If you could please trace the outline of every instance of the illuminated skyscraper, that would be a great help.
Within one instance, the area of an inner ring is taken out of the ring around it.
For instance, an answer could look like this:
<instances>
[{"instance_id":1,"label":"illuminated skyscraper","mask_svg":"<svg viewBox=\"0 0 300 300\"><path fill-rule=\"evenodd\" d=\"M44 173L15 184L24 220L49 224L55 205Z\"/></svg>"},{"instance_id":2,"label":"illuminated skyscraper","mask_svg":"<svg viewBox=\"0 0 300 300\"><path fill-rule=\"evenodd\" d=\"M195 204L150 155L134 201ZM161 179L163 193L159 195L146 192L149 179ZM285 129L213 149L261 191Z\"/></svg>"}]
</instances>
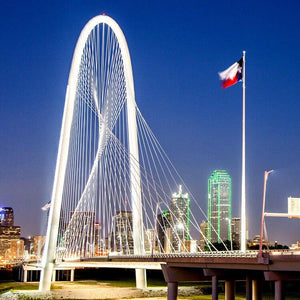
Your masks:
<instances>
[{"instance_id":1,"label":"illuminated skyscraper","mask_svg":"<svg viewBox=\"0 0 300 300\"><path fill-rule=\"evenodd\" d=\"M114 251L119 252L123 254L133 254L134 252L133 238L132 231L133 233L132 212L130 211L125 211L121 210L123 211L117 211L115 216L114 219L113 230L111 240L111 249Z\"/></svg>"},{"instance_id":2,"label":"illuminated skyscraper","mask_svg":"<svg viewBox=\"0 0 300 300\"><path fill-rule=\"evenodd\" d=\"M85 257L94 255L94 238L94 229L95 211L82 211L76 210L70 212L70 218L69 223L64 235L59 237L60 247L66 248L69 253L74 256L81 256ZM61 220L61 224L63 224L62 219Z\"/></svg>"},{"instance_id":3,"label":"illuminated skyscraper","mask_svg":"<svg viewBox=\"0 0 300 300\"><path fill-rule=\"evenodd\" d=\"M240 241L241 223L241 219L238 217L233 217L231 221L231 229L232 241L235 242L236 247L239 249L240 249Z\"/></svg>"},{"instance_id":4,"label":"illuminated skyscraper","mask_svg":"<svg viewBox=\"0 0 300 300\"><path fill-rule=\"evenodd\" d=\"M169 253L171 248L171 216L169 211L165 209L162 213L157 216L157 234L158 238L157 243L158 243L157 247L159 252L162 252Z\"/></svg>"},{"instance_id":5,"label":"illuminated skyscraper","mask_svg":"<svg viewBox=\"0 0 300 300\"><path fill-rule=\"evenodd\" d=\"M0 207L0 225L3 226L14 226L14 213L12 208L10 207Z\"/></svg>"},{"instance_id":6,"label":"illuminated skyscraper","mask_svg":"<svg viewBox=\"0 0 300 300\"><path fill-rule=\"evenodd\" d=\"M21 252L16 251L12 251L11 247L13 246L14 249L17 249L16 246L21 244L20 237L21 227L19 226L14 226L14 213L12 208L10 207L0 207L0 256L6 257L9 258L13 258L15 257L17 252L18 252L18 256L22 254Z\"/></svg>"},{"instance_id":7,"label":"illuminated skyscraper","mask_svg":"<svg viewBox=\"0 0 300 300\"><path fill-rule=\"evenodd\" d=\"M180 252L185 250L185 241L190 240L190 236L189 232L190 228L190 200L187 193L185 194L182 193L182 188L180 185L178 194L174 192L171 202L170 210L172 229L172 245L175 251L179 251Z\"/></svg>"},{"instance_id":8,"label":"illuminated skyscraper","mask_svg":"<svg viewBox=\"0 0 300 300\"><path fill-rule=\"evenodd\" d=\"M200 240L200 244L199 245L201 250L204 251L206 250L206 244L207 230L207 226L208 222L203 220L200 225L200 230L201 232L199 242Z\"/></svg>"},{"instance_id":9,"label":"illuminated skyscraper","mask_svg":"<svg viewBox=\"0 0 300 300\"><path fill-rule=\"evenodd\" d=\"M208 219L207 236L208 240L214 243L219 243L226 240L231 240L231 227L230 229L231 221L231 178L228 173L224 170L215 170L209 178L208 181Z\"/></svg>"}]
</instances>

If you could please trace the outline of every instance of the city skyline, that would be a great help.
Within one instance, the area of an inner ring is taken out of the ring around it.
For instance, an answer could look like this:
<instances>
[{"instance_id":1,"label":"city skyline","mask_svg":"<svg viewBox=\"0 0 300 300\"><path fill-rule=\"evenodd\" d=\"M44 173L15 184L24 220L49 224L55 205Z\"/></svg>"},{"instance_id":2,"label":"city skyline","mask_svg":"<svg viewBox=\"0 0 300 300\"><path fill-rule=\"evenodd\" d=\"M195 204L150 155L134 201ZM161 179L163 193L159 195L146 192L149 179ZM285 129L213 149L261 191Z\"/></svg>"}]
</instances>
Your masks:
<instances>
[{"instance_id":1,"label":"city skyline","mask_svg":"<svg viewBox=\"0 0 300 300\"><path fill-rule=\"evenodd\" d=\"M234 216L240 216L241 132L241 83L222 91L217 74L240 58L244 49L246 52L246 168L248 225L250 238L259 232L259 218L256 211L261 211L261 205L264 170L275 169L268 179L266 211L275 212L287 212L287 197L300 197L299 135L298 102L299 33L297 15L300 4L293 0L289 5L278 3L270 7L257 1L251 4L236 3L240 10L234 12L234 18L227 18L233 12L222 3L216 8L208 4L195 3L186 8L176 2L171 7L165 2L161 3L143 4L133 1L126 5L118 1L114 4L75 1L70 4L66 2L39 3L1 2L1 36L3 41L1 67L0 101L1 105L1 166L0 205L15 208L15 224L21 226L23 236L39 234L43 213L41 209L51 198L54 173L67 79L75 44L82 28L89 19L104 12L114 18L120 25L127 39L132 60L137 104L191 191L205 211L207 198L206 181L208 176L214 169L226 169L232 175L233 187L232 204ZM267 218L266 222L269 238L288 245L300 238L298 232L299 220L275 219Z\"/></svg>"}]
</instances>

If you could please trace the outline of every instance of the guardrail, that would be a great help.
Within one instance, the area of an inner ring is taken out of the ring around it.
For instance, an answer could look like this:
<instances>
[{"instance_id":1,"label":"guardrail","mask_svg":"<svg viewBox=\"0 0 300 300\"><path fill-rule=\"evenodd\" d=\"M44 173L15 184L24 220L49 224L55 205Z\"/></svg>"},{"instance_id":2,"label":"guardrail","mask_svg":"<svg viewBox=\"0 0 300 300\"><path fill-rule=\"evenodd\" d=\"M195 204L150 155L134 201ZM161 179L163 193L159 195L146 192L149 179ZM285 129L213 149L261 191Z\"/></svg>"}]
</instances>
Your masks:
<instances>
[{"instance_id":1,"label":"guardrail","mask_svg":"<svg viewBox=\"0 0 300 300\"><path fill-rule=\"evenodd\" d=\"M144 259L148 260L155 259L162 259L162 260L170 258L191 258L210 257L218 258L216 257L224 258L228 257L233 258L258 258L259 250L249 250L244 252L237 250L233 251L219 251L188 253L159 253L140 255L128 254L126 255L114 253L110 253L106 256L96 256L87 258L79 257L74 258L56 259L57 262L66 261L74 261L97 260L108 261L112 259L124 259L128 260L133 259ZM274 256L281 255L288 256L300 255L300 251L293 251L284 249L282 250L265 250L262 252L266 255L276 255Z\"/></svg>"}]
</instances>

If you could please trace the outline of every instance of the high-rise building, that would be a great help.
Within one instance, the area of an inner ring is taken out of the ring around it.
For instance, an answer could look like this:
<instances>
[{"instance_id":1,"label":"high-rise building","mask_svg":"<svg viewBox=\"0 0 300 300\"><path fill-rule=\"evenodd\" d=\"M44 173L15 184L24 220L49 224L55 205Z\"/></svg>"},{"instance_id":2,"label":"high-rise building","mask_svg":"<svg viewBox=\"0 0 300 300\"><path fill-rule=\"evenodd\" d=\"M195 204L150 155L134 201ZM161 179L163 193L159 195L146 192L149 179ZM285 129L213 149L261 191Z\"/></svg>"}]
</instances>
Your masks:
<instances>
[{"instance_id":1,"label":"high-rise building","mask_svg":"<svg viewBox=\"0 0 300 300\"><path fill-rule=\"evenodd\" d=\"M123 254L133 254L134 252L133 238L132 231L133 233L132 220L132 213L131 211L127 211L123 210L125 211L117 211L115 216L114 218L113 231L111 237L111 247L112 251L120 252Z\"/></svg>"},{"instance_id":2,"label":"high-rise building","mask_svg":"<svg viewBox=\"0 0 300 300\"><path fill-rule=\"evenodd\" d=\"M12 208L10 207L0 207L0 226L13 226L14 224L14 213Z\"/></svg>"},{"instance_id":3,"label":"high-rise building","mask_svg":"<svg viewBox=\"0 0 300 300\"><path fill-rule=\"evenodd\" d=\"M0 226L0 256L4 257L7 256L7 249L8 251L11 247L11 243L14 241L19 241L20 239L20 234L21 230L20 226Z\"/></svg>"},{"instance_id":4,"label":"high-rise building","mask_svg":"<svg viewBox=\"0 0 300 300\"><path fill-rule=\"evenodd\" d=\"M46 236L44 235L36 235L38 236L33 236L33 253L38 259L42 257L43 250L46 239Z\"/></svg>"},{"instance_id":5,"label":"high-rise building","mask_svg":"<svg viewBox=\"0 0 300 300\"><path fill-rule=\"evenodd\" d=\"M24 241L20 239L16 240L12 240L10 244L10 248L6 253L6 257L8 257L12 259L22 259L24 254Z\"/></svg>"},{"instance_id":6,"label":"high-rise building","mask_svg":"<svg viewBox=\"0 0 300 300\"><path fill-rule=\"evenodd\" d=\"M173 194L171 201L170 209L172 234L172 244L173 250L177 252L181 252L185 251L185 241L190 240L190 200L187 193L185 194L182 193L182 188L183 187L179 186L179 192Z\"/></svg>"},{"instance_id":7,"label":"high-rise building","mask_svg":"<svg viewBox=\"0 0 300 300\"><path fill-rule=\"evenodd\" d=\"M95 251L94 246L94 235L95 211L76 211L70 211L70 220L66 231L63 237L59 235L59 242L61 247L65 247L69 253L75 256L93 256Z\"/></svg>"},{"instance_id":8,"label":"high-rise building","mask_svg":"<svg viewBox=\"0 0 300 300\"><path fill-rule=\"evenodd\" d=\"M171 249L171 234L170 230L171 226L171 219L170 212L167 210L163 210L162 213L157 216L157 234L158 238L157 243L157 248L159 252L169 253Z\"/></svg>"},{"instance_id":9,"label":"high-rise building","mask_svg":"<svg viewBox=\"0 0 300 300\"><path fill-rule=\"evenodd\" d=\"M205 251L206 249L206 245L207 229L207 223L208 225L207 221L205 221L203 220L200 225L200 232L201 230L200 237L200 245L199 243L200 249L201 251Z\"/></svg>"},{"instance_id":10,"label":"high-rise building","mask_svg":"<svg viewBox=\"0 0 300 300\"><path fill-rule=\"evenodd\" d=\"M240 241L241 223L241 219L239 217L235 217L231 219L231 229L232 241L235 242L236 247L239 249L240 249Z\"/></svg>"},{"instance_id":11,"label":"high-rise building","mask_svg":"<svg viewBox=\"0 0 300 300\"><path fill-rule=\"evenodd\" d=\"M17 258L16 256L18 253L18 259L22 254L24 254L19 251L13 252L12 247L17 250L16 245L21 245L20 238L21 229L20 226L14 226L14 213L12 208L10 207L1 207L0 210L0 255L1 257L5 257L9 259L12 259Z\"/></svg>"},{"instance_id":12,"label":"high-rise building","mask_svg":"<svg viewBox=\"0 0 300 300\"><path fill-rule=\"evenodd\" d=\"M145 253L147 253L149 254L153 252L154 254L155 240L155 236L154 229L150 228L151 229L146 229L144 235L144 243Z\"/></svg>"},{"instance_id":13,"label":"high-rise building","mask_svg":"<svg viewBox=\"0 0 300 300\"><path fill-rule=\"evenodd\" d=\"M219 243L226 240L231 240L231 227L230 229L231 221L231 178L228 173L224 170L215 170L211 175L208 180L208 220L207 237L210 242L215 243Z\"/></svg>"}]
</instances>

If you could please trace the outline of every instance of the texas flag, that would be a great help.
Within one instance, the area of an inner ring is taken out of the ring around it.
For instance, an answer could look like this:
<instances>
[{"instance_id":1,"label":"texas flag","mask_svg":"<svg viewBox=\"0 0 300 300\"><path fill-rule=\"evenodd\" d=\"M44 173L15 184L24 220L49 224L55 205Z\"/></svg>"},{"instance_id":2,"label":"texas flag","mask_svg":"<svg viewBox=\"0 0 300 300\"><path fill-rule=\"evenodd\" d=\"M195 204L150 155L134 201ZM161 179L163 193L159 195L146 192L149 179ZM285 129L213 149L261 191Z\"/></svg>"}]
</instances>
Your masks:
<instances>
[{"instance_id":1,"label":"texas flag","mask_svg":"<svg viewBox=\"0 0 300 300\"><path fill-rule=\"evenodd\" d=\"M51 201L50 201L44 205L41 209L44 211L48 210L51 206Z\"/></svg>"},{"instance_id":2,"label":"texas flag","mask_svg":"<svg viewBox=\"0 0 300 300\"><path fill-rule=\"evenodd\" d=\"M232 65L228 68L222 72L220 72L218 73L221 81L222 88L226 88L232 85L233 85L239 81L242 80L242 74L243 62L243 58L240 59L240 60Z\"/></svg>"}]
</instances>

